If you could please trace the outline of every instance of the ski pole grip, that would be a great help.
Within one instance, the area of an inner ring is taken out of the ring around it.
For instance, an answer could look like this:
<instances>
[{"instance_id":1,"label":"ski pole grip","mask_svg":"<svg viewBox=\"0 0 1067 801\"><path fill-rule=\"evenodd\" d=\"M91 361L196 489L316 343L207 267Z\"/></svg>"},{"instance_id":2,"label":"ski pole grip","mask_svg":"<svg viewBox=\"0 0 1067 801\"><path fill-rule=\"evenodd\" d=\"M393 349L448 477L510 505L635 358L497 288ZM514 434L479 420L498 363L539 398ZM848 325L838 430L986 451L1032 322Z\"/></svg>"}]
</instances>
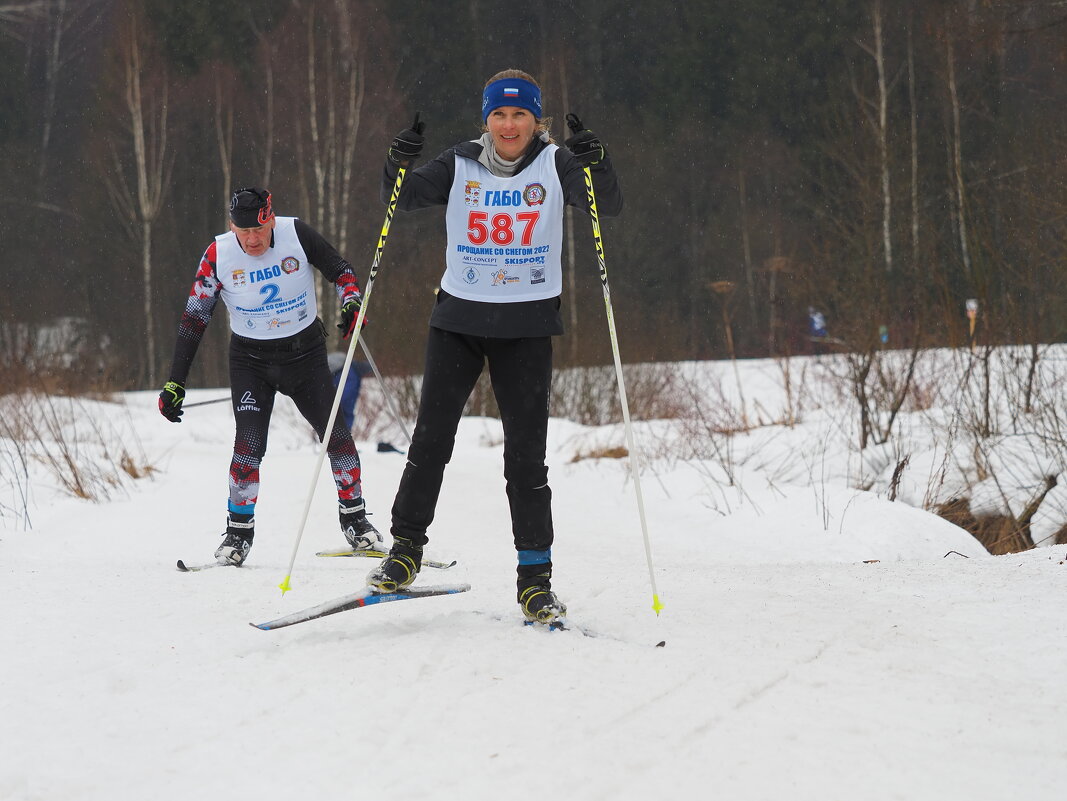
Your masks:
<instances>
[{"instance_id":1,"label":"ski pole grip","mask_svg":"<svg viewBox=\"0 0 1067 801\"><path fill-rule=\"evenodd\" d=\"M568 113L565 118L568 126L574 135L583 129L583 126L581 121L577 115L573 113Z\"/></svg>"}]
</instances>

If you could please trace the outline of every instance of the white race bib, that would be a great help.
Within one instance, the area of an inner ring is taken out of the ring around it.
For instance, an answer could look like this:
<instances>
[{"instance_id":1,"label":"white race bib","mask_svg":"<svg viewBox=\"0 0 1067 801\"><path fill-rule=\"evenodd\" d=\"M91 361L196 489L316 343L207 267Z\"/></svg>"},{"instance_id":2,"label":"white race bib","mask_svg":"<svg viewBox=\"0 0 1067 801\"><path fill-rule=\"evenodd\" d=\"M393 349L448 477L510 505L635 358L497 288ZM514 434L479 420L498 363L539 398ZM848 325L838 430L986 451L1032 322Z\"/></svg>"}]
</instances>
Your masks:
<instances>
[{"instance_id":1,"label":"white race bib","mask_svg":"<svg viewBox=\"0 0 1067 801\"><path fill-rule=\"evenodd\" d=\"M301 245L295 229L295 217L276 217L273 246L260 256L249 256L241 247L233 231L216 237L216 272L222 287L221 296L227 307L232 331L242 336L255 339L278 339L298 333L313 323L317 314L313 270Z\"/></svg>"},{"instance_id":2,"label":"white race bib","mask_svg":"<svg viewBox=\"0 0 1067 801\"><path fill-rule=\"evenodd\" d=\"M562 291L561 251L562 247L563 191L555 166L556 145L547 145L527 169L510 178L497 177L478 162L457 155L455 174L446 211L447 244L445 273L440 286L451 295L469 300L502 303L542 300L559 296Z\"/></svg>"}]
</instances>

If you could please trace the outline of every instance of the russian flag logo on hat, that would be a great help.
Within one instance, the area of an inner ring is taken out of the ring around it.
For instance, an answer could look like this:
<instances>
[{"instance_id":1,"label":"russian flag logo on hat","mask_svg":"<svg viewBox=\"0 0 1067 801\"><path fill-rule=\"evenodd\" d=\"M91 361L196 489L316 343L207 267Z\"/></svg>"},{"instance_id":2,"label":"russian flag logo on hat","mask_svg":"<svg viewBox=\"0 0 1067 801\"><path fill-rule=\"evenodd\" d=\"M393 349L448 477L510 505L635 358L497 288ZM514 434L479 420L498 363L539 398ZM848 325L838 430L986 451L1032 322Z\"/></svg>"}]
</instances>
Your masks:
<instances>
[{"instance_id":1,"label":"russian flag logo on hat","mask_svg":"<svg viewBox=\"0 0 1067 801\"><path fill-rule=\"evenodd\" d=\"M508 97L519 97L519 89L516 87L504 87L502 90L503 96Z\"/></svg>"}]
</instances>

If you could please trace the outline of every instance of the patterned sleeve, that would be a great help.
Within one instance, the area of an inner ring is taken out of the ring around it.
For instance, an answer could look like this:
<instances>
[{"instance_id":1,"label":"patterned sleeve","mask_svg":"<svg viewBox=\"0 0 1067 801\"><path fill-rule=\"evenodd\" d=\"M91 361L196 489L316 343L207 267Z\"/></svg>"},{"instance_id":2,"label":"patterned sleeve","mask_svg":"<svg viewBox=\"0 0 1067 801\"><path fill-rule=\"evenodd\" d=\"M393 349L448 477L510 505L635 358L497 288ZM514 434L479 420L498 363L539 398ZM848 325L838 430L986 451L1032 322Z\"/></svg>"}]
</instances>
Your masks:
<instances>
[{"instance_id":1,"label":"patterned sleeve","mask_svg":"<svg viewBox=\"0 0 1067 801\"><path fill-rule=\"evenodd\" d=\"M169 379L184 385L206 328L212 317L218 300L221 287L216 274L216 243L212 242L203 255L184 310L180 320Z\"/></svg>"},{"instance_id":2,"label":"patterned sleeve","mask_svg":"<svg viewBox=\"0 0 1067 801\"><path fill-rule=\"evenodd\" d=\"M350 266L346 264L346 269L334 281L335 288L342 306L351 299L361 300L361 295L356 278Z\"/></svg>"}]
</instances>

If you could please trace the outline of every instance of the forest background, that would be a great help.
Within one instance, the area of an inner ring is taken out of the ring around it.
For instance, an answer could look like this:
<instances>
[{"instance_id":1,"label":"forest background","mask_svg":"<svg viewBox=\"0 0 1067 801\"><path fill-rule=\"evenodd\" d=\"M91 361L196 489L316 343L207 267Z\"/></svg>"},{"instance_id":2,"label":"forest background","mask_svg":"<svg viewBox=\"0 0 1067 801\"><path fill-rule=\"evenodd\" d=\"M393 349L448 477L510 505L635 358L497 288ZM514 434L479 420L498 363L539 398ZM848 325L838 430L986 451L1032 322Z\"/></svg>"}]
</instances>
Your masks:
<instances>
[{"instance_id":1,"label":"forest background","mask_svg":"<svg viewBox=\"0 0 1067 801\"><path fill-rule=\"evenodd\" d=\"M556 140L565 139L564 114L574 111L605 140L622 180L627 205L620 219L602 220L609 278L623 356L629 362L809 353L808 307L826 314L833 344L851 350L922 347L1063 341L1066 289L1058 274L1067 235L1065 119L1067 112L1067 8L1053 0L699 0L676 4L594 0L527 3L330 0L23 0L0 0L0 221L5 291L0 297L0 371L33 370L49 341L101 389L153 388L165 380L177 324L200 256L212 237L225 229L230 188L253 184L271 188L278 213L302 217L334 243L365 282L386 209L378 198L382 164L390 139L419 111L427 124L426 158L479 132L480 87L500 68L525 68L540 80ZM396 217L368 311L369 331L382 372L407 375L421 370L423 332L442 267L444 235L441 209ZM611 358L588 220L575 214L567 232L565 319L569 333L557 346L558 366L606 364ZM212 324L189 385L226 385L225 323ZM972 333L964 308L969 298L981 309ZM337 314L331 292L322 308L328 325Z\"/></svg>"}]
</instances>

